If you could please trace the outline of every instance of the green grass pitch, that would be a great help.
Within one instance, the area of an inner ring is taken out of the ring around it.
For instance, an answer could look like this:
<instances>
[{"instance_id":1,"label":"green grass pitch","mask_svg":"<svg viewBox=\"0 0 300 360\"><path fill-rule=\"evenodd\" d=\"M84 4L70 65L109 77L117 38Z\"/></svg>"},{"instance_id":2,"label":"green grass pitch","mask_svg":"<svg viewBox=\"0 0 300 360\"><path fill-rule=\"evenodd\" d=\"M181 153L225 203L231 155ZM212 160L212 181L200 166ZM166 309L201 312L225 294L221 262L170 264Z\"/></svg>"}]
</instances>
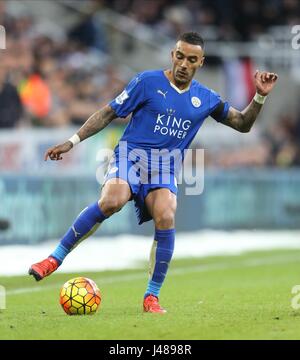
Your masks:
<instances>
[{"instance_id":1,"label":"green grass pitch","mask_svg":"<svg viewBox=\"0 0 300 360\"><path fill-rule=\"evenodd\" d=\"M0 310L0 339L112 339L116 340L131 339L180 340L203 339L300 339L300 310L291 308L292 287L300 283L300 250L286 250L284 251L258 252L235 256L186 259L173 261L167 278L161 293L161 303L168 311L166 315L152 314L145 314L141 311L143 295L147 281L146 264L141 269L92 273L55 274L37 284L31 277L1 277L0 283L7 290L7 302L5 310ZM94 316L69 316L65 314L59 304L58 298L61 285L73 276L86 276L97 282L102 295L101 309Z\"/></svg>"}]
</instances>

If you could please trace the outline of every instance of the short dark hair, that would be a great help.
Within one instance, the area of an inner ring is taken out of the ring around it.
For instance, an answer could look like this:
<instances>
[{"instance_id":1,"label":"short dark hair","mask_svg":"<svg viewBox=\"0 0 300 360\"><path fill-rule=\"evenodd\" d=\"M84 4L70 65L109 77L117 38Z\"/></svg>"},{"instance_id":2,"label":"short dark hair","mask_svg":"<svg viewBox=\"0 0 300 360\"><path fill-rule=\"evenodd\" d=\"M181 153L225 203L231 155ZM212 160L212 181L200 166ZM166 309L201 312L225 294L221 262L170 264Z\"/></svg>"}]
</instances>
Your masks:
<instances>
[{"instance_id":1,"label":"short dark hair","mask_svg":"<svg viewBox=\"0 0 300 360\"><path fill-rule=\"evenodd\" d=\"M204 50L204 41L200 34L196 32L185 32L178 36L177 42L180 41L195 45L200 45Z\"/></svg>"}]
</instances>

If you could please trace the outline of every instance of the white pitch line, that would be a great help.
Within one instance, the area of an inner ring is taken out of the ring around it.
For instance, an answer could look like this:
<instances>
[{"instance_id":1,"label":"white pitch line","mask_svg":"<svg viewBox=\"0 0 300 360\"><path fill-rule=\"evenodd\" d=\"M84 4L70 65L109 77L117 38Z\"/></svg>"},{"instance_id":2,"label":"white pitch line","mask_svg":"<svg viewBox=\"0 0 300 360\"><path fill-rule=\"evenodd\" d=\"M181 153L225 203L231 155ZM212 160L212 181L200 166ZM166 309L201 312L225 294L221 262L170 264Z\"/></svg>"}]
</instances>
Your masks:
<instances>
[{"instance_id":1,"label":"white pitch line","mask_svg":"<svg viewBox=\"0 0 300 360\"><path fill-rule=\"evenodd\" d=\"M172 276L182 275L187 273L202 272L221 270L244 267L254 267L262 265L264 266L268 265L285 263L290 262L299 262L300 264L300 259L299 255L281 256L277 255L270 257L266 258L262 257L249 259L231 264L233 263L215 263L190 267L185 267L174 269L170 269L169 274ZM94 279L95 282L101 284L107 284L127 281L138 280L146 278L146 272L139 272L137 273L129 274L125 275L113 276ZM56 283L50 285L42 286L19 288L20 289L9 290L5 293L9 296L12 295L16 295L34 292L38 292L48 290L60 288L63 285L60 283Z\"/></svg>"}]
</instances>

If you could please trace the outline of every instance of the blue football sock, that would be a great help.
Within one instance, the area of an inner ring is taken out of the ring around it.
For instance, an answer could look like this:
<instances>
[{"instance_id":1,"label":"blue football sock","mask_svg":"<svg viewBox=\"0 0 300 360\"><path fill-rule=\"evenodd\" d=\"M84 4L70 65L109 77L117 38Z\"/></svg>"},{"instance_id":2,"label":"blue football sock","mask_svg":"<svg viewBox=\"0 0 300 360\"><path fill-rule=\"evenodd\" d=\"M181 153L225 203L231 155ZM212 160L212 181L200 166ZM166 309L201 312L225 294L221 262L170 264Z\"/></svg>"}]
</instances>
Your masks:
<instances>
[{"instance_id":1,"label":"blue football sock","mask_svg":"<svg viewBox=\"0 0 300 360\"><path fill-rule=\"evenodd\" d=\"M165 278L168 268L170 262L173 254L174 249L175 233L175 229L161 230L156 229L155 234L154 241L151 252L150 267L150 277L146 291L144 297L145 297L151 294L159 298L159 293Z\"/></svg>"},{"instance_id":2,"label":"blue football sock","mask_svg":"<svg viewBox=\"0 0 300 360\"><path fill-rule=\"evenodd\" d=\"M74 249L79 243L94 233L102 222L107 218L103 213L99 207L98 202L96 202L83 210L78 216L73 224L69 229L62 239L60 243L55 250L50 256L54 257L57 261L61 264L70 251Z\"/></svg>"}]
</instances>

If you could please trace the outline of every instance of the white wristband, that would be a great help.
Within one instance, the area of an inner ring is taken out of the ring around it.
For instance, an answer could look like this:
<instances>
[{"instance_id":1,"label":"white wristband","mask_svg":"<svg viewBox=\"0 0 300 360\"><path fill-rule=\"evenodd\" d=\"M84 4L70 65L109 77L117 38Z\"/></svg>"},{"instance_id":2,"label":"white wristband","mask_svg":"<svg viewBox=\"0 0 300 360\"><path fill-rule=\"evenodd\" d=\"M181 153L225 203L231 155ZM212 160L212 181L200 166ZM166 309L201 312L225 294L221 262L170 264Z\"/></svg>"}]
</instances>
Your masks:
<instances>
[{"instance_id":1,"label":"white wristband","mask_svg":"<svg viewBox=\"0 0 300 360\"><path fill-rule=\"evenodd\" d=\"M256 93L253 99L254 101L262 105L263 105L267 97L268 96L265 96L261 95L256 92Z\"/></svg>"},{"instance_id":2,"label":"white wristband","mask_svg":"<svg viewBox=\"0 0 300 360\"><path fill-rule=\"evenodd\" d=\"M75 134L69 139L67 140L70 141L73 145L73 147L78 144L79 144L81 140L80 141L80 137L76 134Z\"/></svg>"}]
</instances>

